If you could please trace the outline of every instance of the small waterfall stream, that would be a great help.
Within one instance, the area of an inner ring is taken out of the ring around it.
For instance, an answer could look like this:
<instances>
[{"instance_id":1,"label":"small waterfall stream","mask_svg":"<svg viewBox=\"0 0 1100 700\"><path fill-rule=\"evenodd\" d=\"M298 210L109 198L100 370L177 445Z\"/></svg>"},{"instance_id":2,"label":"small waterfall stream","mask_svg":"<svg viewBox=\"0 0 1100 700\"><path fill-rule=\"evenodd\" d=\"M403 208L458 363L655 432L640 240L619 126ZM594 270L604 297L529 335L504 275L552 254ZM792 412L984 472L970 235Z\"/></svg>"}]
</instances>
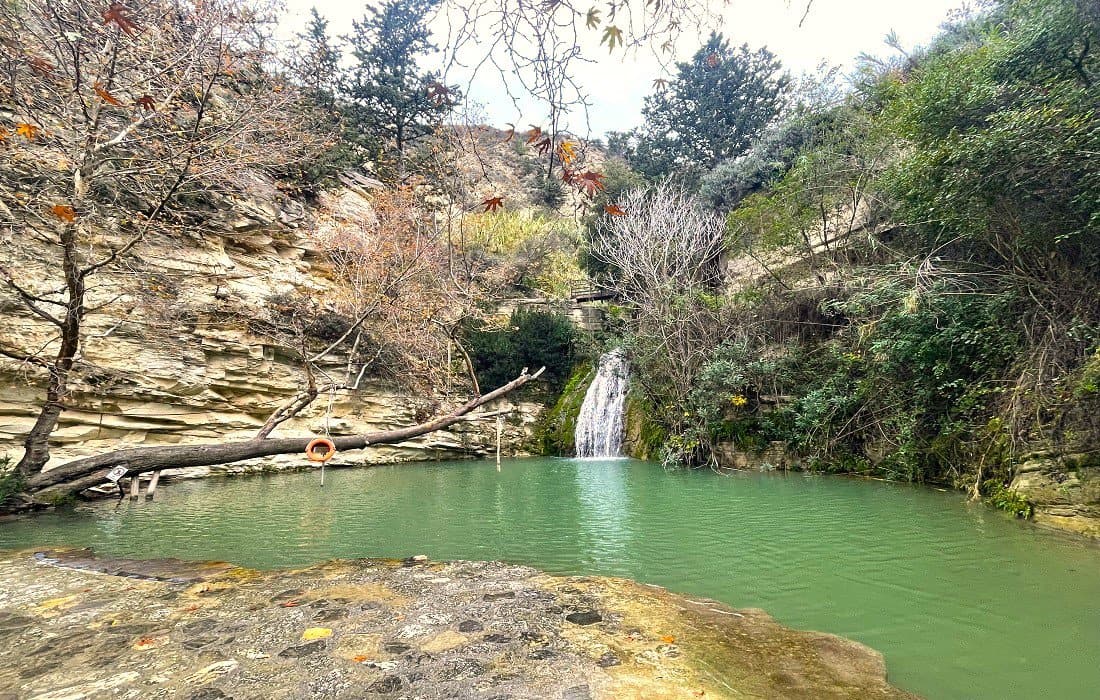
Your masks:
<instances>
[{"instance_id":1,"label":"small waterfall stream","mask_svg":"<svg viewBox=\"0 0 1100 700\"><path fill-rule=\"evenodd\" d=\"M628 366L620 350L615 350L601 356L596 375L587 391L577 419L575 434L576 455L582 458L607 458L620 456L624 430L624 410L628 379Z\"/></svg>"}]
</instances>

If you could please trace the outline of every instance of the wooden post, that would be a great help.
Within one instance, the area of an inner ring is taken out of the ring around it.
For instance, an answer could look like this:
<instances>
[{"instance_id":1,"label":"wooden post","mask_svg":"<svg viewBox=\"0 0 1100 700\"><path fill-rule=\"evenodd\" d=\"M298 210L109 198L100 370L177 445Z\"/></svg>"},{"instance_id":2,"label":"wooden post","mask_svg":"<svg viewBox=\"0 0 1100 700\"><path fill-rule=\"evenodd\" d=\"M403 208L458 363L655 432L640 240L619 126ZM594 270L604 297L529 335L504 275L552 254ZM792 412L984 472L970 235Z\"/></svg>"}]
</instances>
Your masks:
<instances>
[{"instance_id":1,"label":"wooden post","mask_svg":"<svg viewBox=\"0 0 1100 700\"><path fill-rule=\"evenodd\" d=\"M135 500L139 497L140 491L140 484L139 475L135 474L134 476L130 477L130 499Z\"/></svg>"},{"instance_id":2,"label":"wooden post","mask_svg":"<svg viewBox=\"0 0 1100 700\"><path fill-rule=\"evenodd\" d=\"M147 488L145 499L153 499L162 471L158 470L152 473L151 480Z\"/></svg>"}]
</instances>

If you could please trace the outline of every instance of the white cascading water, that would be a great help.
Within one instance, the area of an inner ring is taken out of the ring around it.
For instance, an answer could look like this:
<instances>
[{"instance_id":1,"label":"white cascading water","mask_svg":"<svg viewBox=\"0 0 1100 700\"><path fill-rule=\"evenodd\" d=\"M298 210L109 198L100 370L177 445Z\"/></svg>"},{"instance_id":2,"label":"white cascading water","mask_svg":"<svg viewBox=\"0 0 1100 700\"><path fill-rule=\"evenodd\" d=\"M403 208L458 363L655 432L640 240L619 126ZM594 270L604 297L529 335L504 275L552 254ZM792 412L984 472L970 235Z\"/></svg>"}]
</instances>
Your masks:
<instances>
[{"instance_id":1,"label":"white cascading water","mask_svg":"<svg viewBox=\"0 0 1100 700\"><path fill-rule=\"evenodd\" d=\"M596 375L588 389L578 416L575 431L576 456L582 458L611 458L620 456L624 430L624 409L628 380L628 366L620 350L615 350L601 356Z\"/></svg>"}]
</instances>

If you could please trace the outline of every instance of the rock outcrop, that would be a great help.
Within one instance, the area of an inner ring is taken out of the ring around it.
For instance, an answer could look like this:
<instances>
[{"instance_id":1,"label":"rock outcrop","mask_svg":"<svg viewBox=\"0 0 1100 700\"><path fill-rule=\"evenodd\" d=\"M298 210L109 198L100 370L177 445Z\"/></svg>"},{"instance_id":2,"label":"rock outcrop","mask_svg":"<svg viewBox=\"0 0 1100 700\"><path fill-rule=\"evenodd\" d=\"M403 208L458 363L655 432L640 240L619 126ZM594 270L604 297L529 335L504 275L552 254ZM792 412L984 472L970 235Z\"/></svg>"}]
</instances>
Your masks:
<instances>
[{"instance_id":1,"label":"rock outcrop","mask_svg":"<svg viewBox=\"0 0 1100 700\"><path fill-rule=\"evenodd\" d=\"M1100 457L1096 454L1060 454L1049 452L1036 452L1023 459L1009 488L1033 506L1033 519L1038 523L1081 534L1100 538Z\"/></svg>"},{"instance_id":2,"label":"rock outcrop","mask_svg":"<svg viewBox=\"0 0 1100 700\"><path fill-rule=\"evenodd\" d=\"M882 656L860 644L831 635L786 629L759 610L733 610L712 600L688 598L621 579L549 576L527 567L481 562L432 563L420 556L401 561L338 561L296 571L260 572L226 565L160 561L97 560L86 552L13 553L0 558L0 696L54 700L92 696L181 698L361 698L365 697L614 699L773 698L914 698L887 684Z\"/></svg>"},{"instance_id":3,"label":"rock outcrop","mask_svg":"<svg viewBox=\"0 0 1100 700\"><path fill-rule=\"evenodd\" d=\"M203 234L188 238L154 235L136 251L136 264L109 268L96 275L88 293L90 309L106 303L102 311L87 315L85 338L58 429L54 432L51 466L75 458L124 447L253 438L271 412L301 389L305 380L293 351L257 331L249 321L261 317L273 298L289 294L319 301L339 286L328 258L316 247L317 233L333 227L366 225L373 216L366 194L347 189L324 195L307 210L300 201L280 194L271 182L259 180L250 189L256 196L211 213ZM320 397L302 415L280 426L275 435L354 434L415 424L442 408L469 399L470 388L460 379L427 395L367 377L356 391ZM468 423L406 443L337 456L337 463L368 463L449 458L485 454L496 447L496 421ZM0 442L13 459L43 399L43 376L33 368L0 356ZM53 330L11 296L0 296L0 312L7 346L50 351ZM5 240L5 263L22 280L47 279L51 256L41 243L23 237ZM505 422L503 453L522 453L541 406L531 403L505 404L490 409L514 409ZM303 457L289 457L218 467L219 472L307 466ZM346 358L336 353L324 368L343 376ZM156 257L155 272L148 272L139 263L142 256Z\"/></svg>"}]
</instances>

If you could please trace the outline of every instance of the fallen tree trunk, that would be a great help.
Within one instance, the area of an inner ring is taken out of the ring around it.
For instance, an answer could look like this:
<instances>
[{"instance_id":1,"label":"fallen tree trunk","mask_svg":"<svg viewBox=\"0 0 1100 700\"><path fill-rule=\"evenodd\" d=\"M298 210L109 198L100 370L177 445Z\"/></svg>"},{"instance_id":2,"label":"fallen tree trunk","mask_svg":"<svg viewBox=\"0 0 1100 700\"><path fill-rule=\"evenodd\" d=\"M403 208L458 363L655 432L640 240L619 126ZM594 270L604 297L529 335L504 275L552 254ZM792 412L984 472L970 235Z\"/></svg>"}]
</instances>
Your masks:
<instances>
[{"instance_id":1,"label":"fallen tree trunk","mask_svg":"<svg viewBox=\"0 0 1100 700\"><path fill-rule=\"evenodd\" d=\"M127 477L155 470L225 464L255 458L303 452L314 436L289 438L258 438L244 441L122 449L69 462L50 470L37 473L27 479L24 494L32 503L44 505L63 497L105 483L107 472L116 467L125 467ZM338 451L361 449L374 445L397 443L479 417L473 410L504 396L541 375L545 367L532 374L522 373L519 377L489 393L472 399L450 413L410 427L359 435L337 437L332 439Z\"/></svg>"}]
</instances>

